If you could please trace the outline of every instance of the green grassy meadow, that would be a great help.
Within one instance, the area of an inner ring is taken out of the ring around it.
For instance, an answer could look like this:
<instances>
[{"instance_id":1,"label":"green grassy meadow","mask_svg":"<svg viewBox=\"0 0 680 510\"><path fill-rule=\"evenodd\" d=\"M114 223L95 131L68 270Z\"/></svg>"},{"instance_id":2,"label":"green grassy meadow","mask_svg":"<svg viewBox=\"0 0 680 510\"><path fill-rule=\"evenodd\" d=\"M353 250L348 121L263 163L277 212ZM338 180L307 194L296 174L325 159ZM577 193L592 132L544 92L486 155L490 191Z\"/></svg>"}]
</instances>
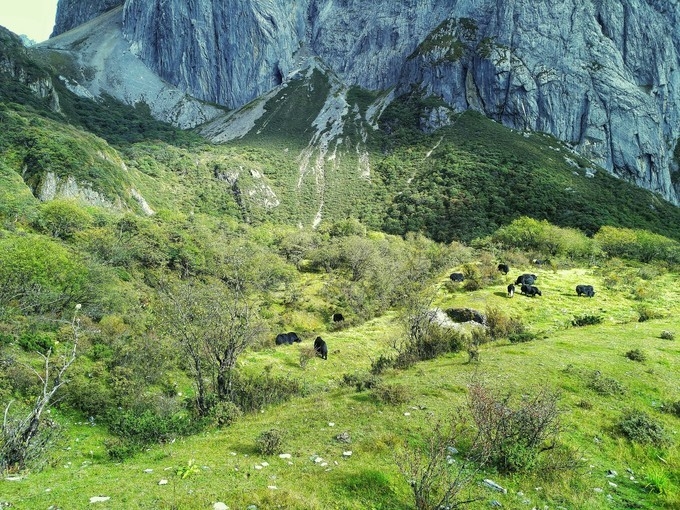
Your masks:
<instances>
[{"instance_id":1,"label":"green grassy meadow","mask_svg":"<svg viewBox=\"0 0 680 510\"><path fill-rule=\"evenodd\" d=\"M473 293L451 286L443 274L433 304L439 307L498 307L521 318L539 338L515 345L503 340L482 345L479 363L470 363L465 352L450 354L403 370L389 369L383 380L410 388L409 402L392 406L378 402L370 391L359 392L341 384L342 375L369 370L371 360L390 350L391 339L400 334L400 324L392 312L353 328L322 332L330 350L329 360L313 359L304 369L299 365L299 345L265 348L243 355L240 368L246 371L268 366L272 374L285 374L305 382L305 395L247 416L226 428L210 430L151 448L119 464L108 459L103 444L108 432L76 415L59 416L67 425L61 442L44 471L26 473L19 481L0 481L2 499L12 502L12 508L92 508L90 496L110 496L110 501L95 504L97 508L209 508L220 500L233 509L257 508L342 509L412 509L409 487L394 463L394 452L448 413L464 413L467 387L473 379L482 379L493 387L519 395L544 387L559 390L562 428L560 441L579 453L579 467L551 477L537 473L503 476L491 470L480 472L470 490L480 499L469 508L487 508L494 499L507 508L676 508L680 501L680 457L677 446L678 418L659 411L663 403L680 399L678 384L680 343L660 338L662 331L680 332L678 274L664 273L650 281L628 281L622 289L606 289L600 268L526 269L537 274L543 297L506 296L505 287L522 268ZM672 437L673 445L663 449L632 443L615 432L613 427L623 411L630 408L646 411L662 424ZM291 459L258 454L256 436L272 427L284 432L284 451ZM638 323L639 298L630 290L642 283L660 290L643 301L663 316ZM588 386L588 377L596 371L621 383L622 395L600 395ZM600 325L570 327L574 315L597 314L605 318ZM594 298L577 297L572 287L579 282L593 283L597 292ZM505 495L477 485L484 478L490 478L509 490ZM648 356L645 362L630 361L624 353L638 348ZM184 479L177 472L193 463L198 467ZM336 435L346 431L351 435L350 444L337 442ZM303 347L312 343L312 334L303 335ZM608 470L617 471L617 476L607 479Z\"/></svg>"}]
</instances>

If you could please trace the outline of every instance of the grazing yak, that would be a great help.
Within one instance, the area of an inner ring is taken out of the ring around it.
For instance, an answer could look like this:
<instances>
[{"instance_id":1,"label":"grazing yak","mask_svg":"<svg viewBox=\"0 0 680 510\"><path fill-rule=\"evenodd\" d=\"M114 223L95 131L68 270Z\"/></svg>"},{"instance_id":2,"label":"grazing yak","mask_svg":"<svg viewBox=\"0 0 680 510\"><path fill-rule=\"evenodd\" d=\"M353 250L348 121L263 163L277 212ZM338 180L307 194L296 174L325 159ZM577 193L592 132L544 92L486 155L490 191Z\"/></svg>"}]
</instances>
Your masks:
<instances>
[{"instance_id":1,"label":"grazing yak","mask_svg":"<svg viewBox=\"0 0 680 510\"><path fill-rule=\"evenodd\" d=\"M345 320L345 319L342 313L334 313L332 316L332 321L335 322L341 322Z\"/></svg>"},{"instance_id":2,"label":"grazing yak","mask_svg":"<svg viewBox=\"0 0 680 510\"><path fill-rule=\"evenodd\" d=\"M516 279L515 284L516 285L533 285L533 283L537 280L537 276L534 274L522 274Z\"/></svg>"},{"instance_id":3,"label":"grazing yak","mask_svg":"<svg viewBox=\"0 0 680 510\"><path fill-rule=\"evenodd\" d=\"M536 287L532 285L523 284L521 287L521 293L529 297L542 296L542 294L540 290Z\"/></svg>"},{"instance_id":4,"label":"grazing yak","mask_svg":"<svg viewBox=\"0 0 680 510\"><path fill-rule=\"evenodd\" d=\"M513 284L511 284L507 286L508 297L513 297L514 295L515 289L515 285Z\"/></svg>"},{"instance_id":5,"label":"grazing yak","mask_svg":"<svg viewBox=\"0 0 680 510\"><path fill-rule=\"evenodd\" d=\"M462 282L464 281L464 277L463 273L457 272L453 272L455 273L451 273L449 277L450 277L451 281L456 282Z\"/></svg>"},{"instance_id":6,"label":"grazing yak","mask_svg":"<svg viewBox=\"0 0 680 510\"><path fill-rule=\"evenodd\" d=\"M299 343L302 341L295 332L290 332L286 333L281 333L277 335L275 341L276 345L291 345L294 343Z\"/></svg>"},{"instance_id":7,"label":"grazing yak","mask_svg":"<svg viewBox=\"0 0 680 510\"><path fill-rule=\"evenodd\" d=\"M317 336L314 342L314 349L317 355L321 357L322 359L327 360L328 348L326 342L319 336Z\"/></svg>"},{"instance_id":8,"label":"grazing yak","mask_svg":"<svg viewBox=\"0 0 680 510\"><path fill-rule=\"evenodd\" d=\"M510 270L509 266L507 264L501 263L497 265L497 270L501 272L505 275L507 275Z\"/></svg>"},{"instance_id":9,"label":"grazing yak","mask_svg":"<svg viewBox=\"0 0 680 510\"><path fill-rule=\"evenodd\" d=\"M578 296L584 295L588 297L593 297L595 293L594 289L592 285L577 285L576 288L576 292Z\"/></svg>"}]
</instances>

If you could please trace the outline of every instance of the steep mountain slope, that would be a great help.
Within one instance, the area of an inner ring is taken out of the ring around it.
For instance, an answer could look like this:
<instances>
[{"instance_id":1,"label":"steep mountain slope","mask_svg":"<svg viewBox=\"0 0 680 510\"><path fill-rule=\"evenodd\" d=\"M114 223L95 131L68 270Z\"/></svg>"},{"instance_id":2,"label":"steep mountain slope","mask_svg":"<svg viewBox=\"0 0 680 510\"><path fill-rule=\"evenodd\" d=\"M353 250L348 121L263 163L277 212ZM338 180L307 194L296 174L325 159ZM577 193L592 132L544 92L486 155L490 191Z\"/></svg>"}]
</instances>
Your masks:
<instances>
[{"instance_id":1,"label":"steep mountain slope","mask_svg":"<svg viewBox=\"0 0 680 510\"><path fill-rule=\"evenodd\" d=\"M680 87L679 56L678 3L646 0L563 2L556 6L549 2L472 0L453 2L438 0L412 0L407 2L311 0L296 2L242 0L153 3L129 0L124 5L123 30L135 54L163 78L199 98L236 108L271 90L296 69L296 51L312 51L347 84L382 90L396 86L399 95L415 87L442 99L454 113L471 108L514 128L549 132L615 174L657 192L677 204L678 194L672 173L678 169L673 157L680 133Z\"/></svg>"},{"instance_id":2,"label":"steep mountain slope","mask_svg":"<svg viewBox=\"0 0 680 510\"><path fill-rule=\"evenodd\" d=\"M88 48L86 53L93 55L107 43L95 33L112 34L121 10L115 10L51 41L52 48L23 49L17 41L3 46L7 70L0 75L7 127L1 138L8 167L21 174L34 195L43 199L76 196L90 204L101 203L142 211L177 210L231 215L254 225L266 220L309 227L353 216L374 228L401 234L418 230L439 241L469 240L486 235L523 214L593 233L602 225L644 228L680 239L680 210L657 196L615 179L548 135L514 132L473 112L452 115L446 103L417 91L399 97L349 86L310 50L296 53L296 68L280 85L238 110L222 113L200 128L201 135L218 145L207 146L189 134L150 119L147 105L125 106L101 91L111 81L84 68L74 47ZM87 78L83 83L100 87L98 99L67 75ZM52 94L42 97L41 89L25 76L32 76L52 85ZM106 139L111 145L72 128L60 125L64 120ZM56 51L58 45L71 46L72 50ZM52 122L41 120L36 116L47 116Z\"/></svg>"}]
</instances>

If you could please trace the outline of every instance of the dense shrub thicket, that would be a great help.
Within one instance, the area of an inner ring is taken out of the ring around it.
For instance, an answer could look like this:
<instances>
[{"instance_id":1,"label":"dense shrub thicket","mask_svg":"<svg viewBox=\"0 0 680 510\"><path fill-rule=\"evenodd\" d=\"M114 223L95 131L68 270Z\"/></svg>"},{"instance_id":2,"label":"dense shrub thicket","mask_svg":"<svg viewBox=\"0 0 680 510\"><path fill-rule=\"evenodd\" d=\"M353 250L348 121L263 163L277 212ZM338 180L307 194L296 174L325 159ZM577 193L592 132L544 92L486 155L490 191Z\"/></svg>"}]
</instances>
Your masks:
<instances>
[{"instance_id":1,"label":"dense shrub thicket","mask_svg":"<svg viewBox=\"0 0 680 510\"><path fill-rule=\"evenodd\" d=\"M106 445L111 458L122 459L148 444L191 432L207 423L227 425L240 416L306 392L298 380L268 371L259 374L237 370L237 359L245 350L270 345L269 331L287 328L286 313L272 313L271 309L294 311L304 307L325 321L329 310L352 310L347 321L356 324L398 305L412 292L417 292L449 265L467 260L470 251L462 247L439 245L417 234L401 238L370 232L353 218L321 226L317 231L291 230L285 227L235 228L204 215L161 214L151 217L115 213L84 207L75 201L57 200L37 207L36 216L21 227L34 233L5 231L0 238L0 309L3 319L2 351L22 350L31 363L41 363L36 354L63 350L59 323L77 303L82 309L83 335L78 348L79 362L70 369L69 384L60 390L59 406L72 409L108 427L118 438ZM29 399L40 390L28 366L1 364L0 369L0 396ZM318 303L311 308L295 298L298 278L307 271L323 274L326 285L318 291Z\"/></svg>"}]
</instances>

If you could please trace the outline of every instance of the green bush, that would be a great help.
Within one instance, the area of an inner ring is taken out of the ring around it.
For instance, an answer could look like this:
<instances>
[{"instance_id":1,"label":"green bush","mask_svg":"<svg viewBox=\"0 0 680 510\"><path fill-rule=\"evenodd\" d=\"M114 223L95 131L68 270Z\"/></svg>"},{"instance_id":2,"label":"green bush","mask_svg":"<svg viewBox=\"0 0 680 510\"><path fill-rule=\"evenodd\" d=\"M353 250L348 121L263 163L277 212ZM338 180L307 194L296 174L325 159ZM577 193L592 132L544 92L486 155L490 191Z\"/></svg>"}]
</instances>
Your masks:
<instances>
[{"instance_id":1,"label":"green bush","mask_svg":"<svg viewBox=\"0 0 680 510\"><path fill-rule=\"evenodd\" d=\"M272 455L283 452L282 451L284 439L284 433L277 429L273 428L262 432L256 437L256 448L259 453L263 455Z\"/></svg>"},{"instance_id":2,"label":"green bush","mask_svg":"<svg viewBox=\"0 0 680 510\"><path fill-rule=\"evenodd\" d=\"M571 321L572 326L577 327L581 327L585 326L601 324L604 320L602 316L597 316L588 314L584 314L576 317Z\"/></svg>"},{"instance_id":3,"label":"green bush","mask_svg":"<svg viewBox=\"0 0 680 510\"><path fill-rule=\"evenodd\" d=\"M261 375L255 375L245 376L237 373L233 381L233 403L245 413L249 412L258 411L270 405L281 403L293 397L303 393L304 387L300 380L289 376L273 376L268 371Z\"/></svg>"},{"instance_id":4,"label":"green bush","mask_svg":"<svg viewBox=\"0 0 680 510\"><path fill-rule=\"evenodd\" d=\"M506 315L497 307L487 307L485 312L487 329L489 335L494 341L503 338L515 338L515 341L527 341L534 338L526 332L523 324L519 318L512 318Z\"/></svg>"},{"instance_id":5,"label":"green bush","mask_svg":"<svg viewBox=\"0 0 680 510\"><path fill-rule=\"evenodd\" d=\"M104 420L112 434L116 435L120 439L140 448L148 445L168 442L176 436L184 436L196 431L198 427L197 423L192 421L186 413L163 413L153 409L143 408L132 408L134 409L111 410L105 415Z\"/></svg>"},{"instance_id":6,"label":"green bush","mask_svg":"<svg viewBox=\"0 0 680 510\"><path fill-rule=\"evenodd\" d=\"M534 333L526 331L522 331L524 332L512 333L508 336L508 340L512 343L523 343L535 340L538 336Z\"/></svg>"},{"instance_id":7,"label":"green bush","mask_svg":"<svg viewBox=\"0 0 680 510\"><path fill-rule=\"evenodd\" d=\"M621 395L625 393L625 389L621 383L617 380L609 377L603 376L599 371L595 371L590 374L587 385L597 393L604 396L608 396Z\"/></svg>"},{"instance_id":8,"label":"green bush","mask_svg":"<svg viewBox=\"0 0 680 510\"><path fill-rule=\"evenodd\" d=\"M669 340L674 340L675 338L675 333L671 331L665 330L660 334L660 338L662 339Z\"/></svg>"},{"instance_id":9,"label":"green bush","mask_svg":"<svg viewBox=\"0 0 680 510\"><path fill-rule=\"evenodd\" d=\"M663 317L663 313L657 310L654 306L642 304L637 307L638 317L638 322L645 322L649 320L656 319Z\"/></svg>"},{"instance_id":10,"label":"green bush","mask_svg":"<svg viewBox=\"0 0 680 510\"><path fill-rule=\"evenodd\" d=\"M55 346L53 333L43 332L25 332L19 337L18 344L23 350L29 352L38 352L42 354L47 354L47 352L53 350Z\"/></svg>"},{"instance_id":11,"label":"green bush","mask_svg":"<svg viewBox=\"0 0 680 510\"><path fill-rule=\"evenodd\" d=\"M632 349L634 350L627 351L625 355L629 360L633 361L642 362L646 361L647 357L645 353L638 349Z\"/></svg>"},{"instance_id":12,"label":"green bush","mask_svg":"<svg viewBox=\"0 0 680 510\"><path fill-rule=\"evenodd\" d=\"M680 400L673 402L669 402L663 405L663 410L668 413L675 416L675 417L680 418Z\"/></svg>"},{"instance_id":13,"label":"green bush","mask_svg":"<svg viewBox=\"0 0 680 510\"><path fill-rule=\"evenodd\" d=\"M662 425L652 418L647 413L637 410L630 410L625 412L615 427L619 433L631 441L646 444L651 444L658 447L662 447L668 445L670 441Z\"/></svg>"},{"instance_id":14,"label":"green bush","mask_svg":"<svg viewBox=\"0 0 680 510\"><path fill-rule=\"evenodd\" d=\"M362 372L358 372L351 374L343 374L341 382L342 386L354 386L357 392L360 392L374 388L380 384L380 379L377 374Z\"/></svg>"},{"instance_id":15,"label":"green bush","mask_svg":"<svg viewBox=\"0 0 680 510\"><path fill-rule=\"evenodd\" d=\"M53 237L63 239L68 239L72 238L74 234L87 228L92 224L93 220L92 216L80 205L75 200L60 199L56 199L43 204L40 208L39 216L36 220L37 226L44 232Z\"/></svg>"},{"instance_id":16,"label":"green bush","mask_svg":"<svg viewBox=\"0 0 680 510\"><path fill-rule=\"evenodd\" d=\"M382 354L374 360L371 360L370 374L377 376L381 374L386 370L393 367L396 361L391 357Z\"/></svg>"},{"instance_id":17,"label":"green bush","mask_svg":"<svg viewBox=\"0 0 680 510\"><path fill-rule=\"evenodd\" d=\"M608 226L602 226L594 236L594 240L609 257L618 257L636 260L646 263L654 261L661 261L673 264L677 263L680 252L680 243L667 237L645 230L625 228L619 228Z\"/></svg>"},{"instance_id":18,"label":"green bush","mask_svg":"<svg viewBox=\"0 0 680 510\"><path fill-rule=\"evenodd\" d=\"M91 272L85 264L78 257L58 243L40 236L25 235L21 236L9 236L0 238L0 316L4 309L16 307L24 313L33 313L42 314L52 312L60 312L76 303L89 304L94 298L90 282Z\"/></svg>"},{"instance_id":19,"label":"green bush","mask_svg":"<svg viewBox=\"0 0 680 510\"><path fill-rule=\"evenodd\" d=\"M210 411L210 415L215 425L219 427L228 426L238 420L244 414L237 405L231 402L222 401L213 406Z\"/></svg>"},{"instance_id":20,"label":"green bush","mask_svg":"<svg viewBox=\"0 0 680 510\"><path fill-rule=\"evenodd\" d=\"M110 459L116 462L122 462L132 457L141 450L141 446L133 442L119 438L108 438L104 440L104 447Z\"/></svg>"},{"instance_id":21,"label":"green bush","mask_svg":"<svg viewBox=\"0 0 680 510\"><path fill-rule=\"evenodd\" d=\"M392 405L399 405L407 402L412 399L412 394L410 390L407 386L400 384L391 384L381 383L373 388L373 393L377 400L382 403Z\"/></svg>"}]
</instances>

